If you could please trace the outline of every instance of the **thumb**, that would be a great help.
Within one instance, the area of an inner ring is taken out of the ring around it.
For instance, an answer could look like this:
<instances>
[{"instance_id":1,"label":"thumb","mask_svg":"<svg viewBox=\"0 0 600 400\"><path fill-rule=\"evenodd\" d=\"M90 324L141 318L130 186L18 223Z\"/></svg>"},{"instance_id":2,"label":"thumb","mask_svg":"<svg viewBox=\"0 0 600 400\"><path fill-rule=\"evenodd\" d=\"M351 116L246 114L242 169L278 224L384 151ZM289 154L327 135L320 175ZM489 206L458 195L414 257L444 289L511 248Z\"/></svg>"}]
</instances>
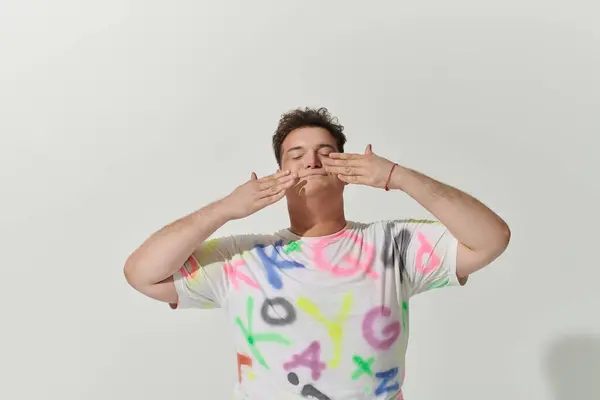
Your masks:
<instances>
[{"instance_id":1,"label":"thumb","mask_svg":"<svg viewBox=\"0 0 600 400\"><path fill-rule=\"evenodd\" d=\"M257 176L253 171L251 175L251 180L257 180Z\"/></svg>"},{"instance_id":2,"label":"thumb","mask_svg":"<svg viewBox=\"0 0 600 400\"><path fill-rule=\"evenodd\" d=\"M368 154L372 154L372 148L371 144L368 144L365 150L365 154L370 155Z\"/></svg>"}]
</instances>

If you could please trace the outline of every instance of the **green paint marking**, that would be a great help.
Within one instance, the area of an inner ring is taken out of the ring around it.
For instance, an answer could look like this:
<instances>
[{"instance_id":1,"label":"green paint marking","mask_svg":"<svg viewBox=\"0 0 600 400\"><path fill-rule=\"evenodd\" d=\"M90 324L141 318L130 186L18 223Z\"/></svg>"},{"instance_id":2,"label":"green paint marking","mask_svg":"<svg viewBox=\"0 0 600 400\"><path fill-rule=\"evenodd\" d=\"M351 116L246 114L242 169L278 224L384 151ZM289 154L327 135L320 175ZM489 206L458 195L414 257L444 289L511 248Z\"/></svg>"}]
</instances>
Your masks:
<instances>
[{"instance_id":1,"label":"green paint marking","mask_svg":"<svg viewBox=\"0 0 600 400\"><path fill-rule=\"evenodd\" d=\"M302 250L300 246L302 244L301 241L293 241L289 243L288 243L284 250L285 255L286 254L290 254L292 252L301 252Z\"/></svg>"},{"instance_id":2,"label":"green paint marking","mask_svg":"<svg viewBox=\"0 0 600 400\"><path fill-rule=\"evenodd\" d=\"M439 224L440 222L435 220L423 219L407 219L402 221L409 223L413 223L432 224Z\"/></svg>"},{"instance_id":3,"label":"green paint marking","mask_svg":"<svg viewBox=\"0 0 600 400\"><path fill-rule=\"evenodd\" d=\"M257 342L269 342L278 343L284 345L290 345L292 342L282 335L274 333L253 333L253 319L254 299L249 296L246 303L246 312L247 324L244 324L242 320L238 317L234 318L236 323L242 332L249 346L251 351L255 358L265 369L269 369L268 365L257 346Z\"/></svg>"},{"instance_id":4,"label":"green paint marking","mask_svg":"<svg viewBox=\"0 0 600 400\"><path fill-rule=\"evenodd\" d=\"M441 279L430 284L429 289L434 289L443 287L448 285L449 283L449 279L445 278L447 279Z\"/></svg>"},{"instance_id":5,"label":"green paint marking","mask_svg":"<svg viewBox=\"0 0 600 400\"><path fill-rule=\"evenodd\" d=\"M218 239L214 238L204 242L204 246L209 253L213 251L218 245Z\"/></svg>"},{"instance_id":6,"label":"green paint marking","mask_svg":"<svg viewBox=\"0 0 600 400\"><path fill-rule=\"evenodd\" d=\"M403 331L406 331L407 327L408 313L409 312L408 307L408 303L405 301L403 301L402 304L402 321Z\"/></svg>"},{"instance_id":7,"label":"green paint marking","mask_svg":"<svg viewBox=\"0 0 600 400\"><path fill-rule=\"evenodd\" d=\"M372 369L372 365L376 359L374 357L368 358L370 359L365 360L361 357L355 354L352 358L353 362L357 365L357 369L354 372L352 376L352 380L356 380L364 374L370 376L374 376L374 373Z\"/></svg>"}]
</instances>

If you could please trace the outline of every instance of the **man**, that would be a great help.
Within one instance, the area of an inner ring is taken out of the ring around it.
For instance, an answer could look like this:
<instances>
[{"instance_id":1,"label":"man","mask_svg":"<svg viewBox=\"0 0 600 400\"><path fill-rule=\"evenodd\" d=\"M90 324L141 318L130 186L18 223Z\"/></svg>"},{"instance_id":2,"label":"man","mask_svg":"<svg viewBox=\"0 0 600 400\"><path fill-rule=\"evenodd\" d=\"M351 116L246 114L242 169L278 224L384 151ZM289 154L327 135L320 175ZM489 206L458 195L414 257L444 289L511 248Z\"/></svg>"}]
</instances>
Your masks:
<instances>
[{"instance_id":1,"label":"man","mask_svg":"<svg viewBox=\"0 0 600 400\"><path fill-rule=\"evenodd\" d=\"M227 196L162 228L131 254L124 268L126 278L132 287L149 297L171 304L172 308L224 308L234 332L238 363L237 397L251 400L309 398L320 399L401 399L409 327L408 304L413 295L440 287L465 284L469 275L492 262L505 250L509 242L510 230L503 220L480 202L469 195L380 156L368 146L363 154L346 154L343 149L346 141L342 126L324 109L296 109L283 115L273 137L274 151L280 170L272 175L258 179L255 174ZM396 220L367 223L348 221L345 216L343 193L347 183L407 193L440 221ZM287 201L290 227L271 234L253 234L207 239L228 221L247 217L285 197Z\"/></svg>"}]
</instances>

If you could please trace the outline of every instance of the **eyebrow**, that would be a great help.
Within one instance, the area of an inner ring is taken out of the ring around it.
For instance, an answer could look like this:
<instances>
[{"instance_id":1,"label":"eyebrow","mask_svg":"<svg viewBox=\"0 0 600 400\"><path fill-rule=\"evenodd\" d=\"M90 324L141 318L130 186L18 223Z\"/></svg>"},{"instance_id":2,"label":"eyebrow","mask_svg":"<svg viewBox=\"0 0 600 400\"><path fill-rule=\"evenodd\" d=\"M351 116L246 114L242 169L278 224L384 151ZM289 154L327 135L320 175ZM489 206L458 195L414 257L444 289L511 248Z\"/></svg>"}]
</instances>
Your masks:
<instances>
[{"instance_id":1,"label":"eyebrow","mask_svg":"<svg viewBox=\"0 0 600 400\"><path fill-rule=\"evenodd\" d=\"M327 144L321 144L317 146L317 149L328 148L334 151L336 151L335 147L333 145ZM302 146L296 146L287 150L288 153L293 151L302 150L305 148Z\"/></svg>"}]
</instances>

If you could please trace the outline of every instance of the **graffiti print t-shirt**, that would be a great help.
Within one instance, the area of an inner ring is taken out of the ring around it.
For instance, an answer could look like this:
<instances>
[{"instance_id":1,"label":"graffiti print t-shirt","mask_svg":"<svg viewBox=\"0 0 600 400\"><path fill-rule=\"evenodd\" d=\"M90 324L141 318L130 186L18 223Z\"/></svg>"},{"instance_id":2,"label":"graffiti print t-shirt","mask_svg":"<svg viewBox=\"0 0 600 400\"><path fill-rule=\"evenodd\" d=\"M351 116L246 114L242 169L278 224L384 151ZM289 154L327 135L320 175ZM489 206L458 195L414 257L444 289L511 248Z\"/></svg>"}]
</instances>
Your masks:
<instances>
[{"instance_id":1,"label":"graffiti print t-shirt","mask_svg":"<svg viewBox=\"0 0 600 400\"><path fill-rule=\"evenodd\" d=\"M234 398L251 400L290 399L348 400L353 399L402 399L402 386L405 374L404 363L409 331L409 301L412 296L436 288L460 284L456 275L457 241L441 223L431 221L398 220L367 223L350 222L339 232L325 237L299 237L287 229L268 235L241 235L213 239L204 243L173 277L179 297L178 308L223 308L234 334L237 353L238 375Z\"/></svg>"}]
</instances>

